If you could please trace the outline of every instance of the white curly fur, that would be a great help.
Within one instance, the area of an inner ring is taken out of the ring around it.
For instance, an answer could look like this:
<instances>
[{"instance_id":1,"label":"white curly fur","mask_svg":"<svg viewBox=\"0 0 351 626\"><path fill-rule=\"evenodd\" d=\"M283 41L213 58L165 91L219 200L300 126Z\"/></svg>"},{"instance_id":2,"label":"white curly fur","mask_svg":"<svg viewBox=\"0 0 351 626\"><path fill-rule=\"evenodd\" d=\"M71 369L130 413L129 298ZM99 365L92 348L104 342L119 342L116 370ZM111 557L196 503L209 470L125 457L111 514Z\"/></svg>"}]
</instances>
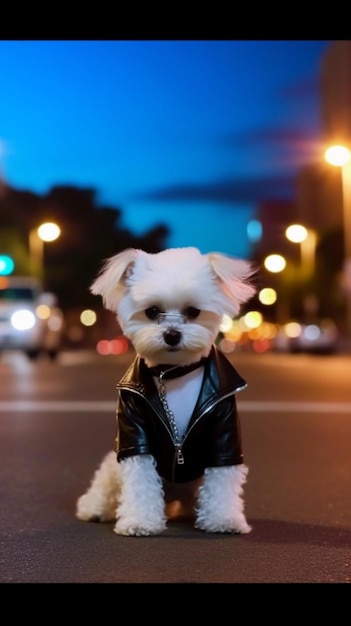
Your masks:
<instances>
[{"instance_id":1,"label":"white curly fur","mask_svg":"<svg viewBox=\"0 0 351 626\"><path fill-rule=\"evenodd\" d=\"M117 521L114 530L116 534L127 535L148 535L161 533L165 528L166 523L164 493L161 480L155 468L155 462L152 456L146 455L130 457L117 464L116 452L110 452L105 457L93 477L90 487L86 493L80 497L77 503L77 517L84 521Z\"/></svg>"},{"instance_id":2,"label":"white curly fur","mask_svg":"<svg viewBox=\"0 0 351 626\"><path fill-rule=\"evenodd\" d=\"M204 481L198 492L197 515L195 523L195 527L210 532L219 532L248 533L252 530L246 520L244 513L244 503L242 498L243 490L243 486L246 480L248 469L245 465L214 468L205 468Z\"/></svg>"},{"instance_id":3,"label":"white curly fur","mask_svg":"<svg viewBox=\"0 0 351 626\"><path fill-rule=\"evenodd\" d=\"M117 501L117 497L121 487L118 472L115 452L111 451L106 455L98 469L95 472L88 491L79 498L77 504L77 517L84 521L112 521L116 519Z\"/></svg>"},{"instance_id":4,"label":"white curly fur","mask_svg":"<svg viewBox=\"0 0 351 626\"><path fill-rule=\"evenodd\" d=\"M77 502L77 517L84 521L116 521L114 532L120 535L146 536L160 534L165 530L167 521L166 510L167 492L155 468L155 462L152 456L148 455L133 456L117 464L115 452L109 452L95 473L89 489ZM244 465L228 467L206 468L203 480L177 486L177 500L185 503L194 502L193 513L196 514L195 527L208 532L233 533L247 533L251 531L244 514L243 487L249 469Z\"/></svg>"},{"instance_id":5,"label":"white curly fur","mask_svg":"<svg viewBox=\"0 0 351 626\"><path fill-rule=\"evenodd\" d=\"M166 520L164 512L164 494L161 480L155 468L154 458L149 455L129 457L118 464L122 484L118 499L117 521L114 530L117 534L128 535L149 535L162 533L166 526Z\"/></svg>"}]
</instances>

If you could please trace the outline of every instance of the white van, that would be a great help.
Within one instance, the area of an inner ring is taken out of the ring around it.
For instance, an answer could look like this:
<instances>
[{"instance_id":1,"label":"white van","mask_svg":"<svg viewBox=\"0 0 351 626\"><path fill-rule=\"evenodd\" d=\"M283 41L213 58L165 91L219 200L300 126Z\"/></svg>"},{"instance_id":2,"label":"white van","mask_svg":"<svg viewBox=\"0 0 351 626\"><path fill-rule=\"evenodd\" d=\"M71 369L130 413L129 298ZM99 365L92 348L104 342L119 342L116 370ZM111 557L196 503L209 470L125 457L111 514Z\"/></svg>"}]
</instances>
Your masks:
<instances>
[{"instance_id":1,"label":"white van","mask_svg":"<svg viewBox=\"0 0 351 626\"><path fill-rule=\"evenodd\" d=\"M60 351L63 331L63 313L57 306L57 300L54 294L43 291L40 281L33 277L7 276L0 276L0 352L6 350L19 350L23 352L32 360L36 359L41 353L46 353L53 361Z\"/></svg>"}]
</instances>

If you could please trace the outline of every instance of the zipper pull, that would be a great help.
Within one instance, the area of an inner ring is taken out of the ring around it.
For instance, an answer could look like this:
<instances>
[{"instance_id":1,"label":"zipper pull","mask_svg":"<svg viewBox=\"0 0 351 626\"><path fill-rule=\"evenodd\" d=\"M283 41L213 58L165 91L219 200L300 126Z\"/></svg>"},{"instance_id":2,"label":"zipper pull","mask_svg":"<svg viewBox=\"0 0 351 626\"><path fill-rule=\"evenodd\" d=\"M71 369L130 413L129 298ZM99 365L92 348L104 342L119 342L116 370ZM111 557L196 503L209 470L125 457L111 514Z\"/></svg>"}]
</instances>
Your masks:
<instances>
[{"instance_id":1,"label":"zipper pull","mask_svg":"<svg viewBox=\"0 0 351 626\"><path fill-rule=\"evenodd\" d=\"M182 452L180 448L177 448L177 464L179 465L183 465L184 463L184 457Z\"/></svg>"}]
</instances>

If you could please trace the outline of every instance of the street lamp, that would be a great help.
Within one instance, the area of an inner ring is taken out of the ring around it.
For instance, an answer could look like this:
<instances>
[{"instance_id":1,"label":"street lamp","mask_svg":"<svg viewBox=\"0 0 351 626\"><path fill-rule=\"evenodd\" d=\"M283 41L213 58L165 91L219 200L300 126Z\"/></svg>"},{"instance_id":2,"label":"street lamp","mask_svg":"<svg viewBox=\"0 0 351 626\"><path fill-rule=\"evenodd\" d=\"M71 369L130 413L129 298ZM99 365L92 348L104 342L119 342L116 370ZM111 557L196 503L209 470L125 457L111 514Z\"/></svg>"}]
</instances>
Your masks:
<instances>
[{"instance_id":1,"label":"street lamp","mask_svg":"<svg viewBox=\"0 0 351 626\"><path fill-rule=\"evenodd\" d=\"M279 273L285 269L286 265L286 260L282 255L278 254L269 254L264 260L264 265L266 269L270 272L275 273Z\"/></svg>"},{"instance_id":2,"label":"street lamp","mask_svg":"<svg viewBox=\"0 0 351 626\"><path fill-rule=\"evenodd\" d=\"M44 278L44 243L56 240L60 235L61 231L58 225L51 222L41 224L38 228L32 229L29 234L29 245L31 269L32 273L37 274L42 281Z\"/></svg>"},{"instance_id":3,"label":"street lamp","mask_svg":"<svg viewBox=\"0 0 351 626\"><path fill-rule=\"evenodd\" d=\"M265 258L263 262L265 269L271 273L278 274L282 272L286 267L286 259L282 255L273 253L269 255ZM286 298L276 297L277 306L276 313L278 323L282 323L289 315L289 306Z\"/></svg>"},{"instance_id":4,"label":"street lamp","mask_svg":"<svg viewBox=\"0 0 351 626\"><path fill-rule=\"evenodd\" d=\"M316 246L317 236L315 231L307 228L300 224L292 224L286 228L285 233L286 236L289 241L300 244L301 264L301 270L300 270L302 278L307 280L314 275L315 270L316 252ZM303 307L305 313L314 315L317 313L319 304L317 296L313 293L309 293L304 296L302 303Z\"/></svg>"},{"instance_id":5,"label":"street lamp","mask_svg":"<svg viewBox=\"0 0 351 626\"><path fill-rule=\"evenodd\" d=\"M343 225L344 239L344 254L343 277L343 286L346 296L346 330L347 336L351 338L351 153L349 149L342 145L334 145L325 150L325 159L330 164L341 168L342 186Z\"/></svg>"},{"instance_id":6,"label":"street lamp","mask_svg":"<svg viewBox=\"0 0 351 626\"><path fill-rule=\"evenodd\" d=\"M292 224L286 228L285 233L288 240L294 243L300 243L301 259L301 268L306 272L308 276L314 274L315 264L316 238L316 232L307 228L300 224Z\"/></svg>"}]
</instances>

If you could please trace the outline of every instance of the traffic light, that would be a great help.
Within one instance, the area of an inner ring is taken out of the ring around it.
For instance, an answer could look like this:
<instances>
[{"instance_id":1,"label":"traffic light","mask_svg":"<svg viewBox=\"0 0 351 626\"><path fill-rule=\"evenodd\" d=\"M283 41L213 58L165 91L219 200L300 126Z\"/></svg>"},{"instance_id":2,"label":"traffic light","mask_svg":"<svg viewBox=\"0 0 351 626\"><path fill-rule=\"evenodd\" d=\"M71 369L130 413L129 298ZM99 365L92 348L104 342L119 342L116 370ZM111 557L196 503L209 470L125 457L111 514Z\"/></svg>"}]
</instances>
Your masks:
<instances>
[{"instance_id":1,"label":"traffic light","mask_svg":"<svg viewBox=\"0 0 351 626\"><path fill-rule=\"evenodd\" d=\"M8 275L12 273L14 269L14 262L12 258L7 255L0 255L0 275Z\"/></svg>"}]
</instances>

